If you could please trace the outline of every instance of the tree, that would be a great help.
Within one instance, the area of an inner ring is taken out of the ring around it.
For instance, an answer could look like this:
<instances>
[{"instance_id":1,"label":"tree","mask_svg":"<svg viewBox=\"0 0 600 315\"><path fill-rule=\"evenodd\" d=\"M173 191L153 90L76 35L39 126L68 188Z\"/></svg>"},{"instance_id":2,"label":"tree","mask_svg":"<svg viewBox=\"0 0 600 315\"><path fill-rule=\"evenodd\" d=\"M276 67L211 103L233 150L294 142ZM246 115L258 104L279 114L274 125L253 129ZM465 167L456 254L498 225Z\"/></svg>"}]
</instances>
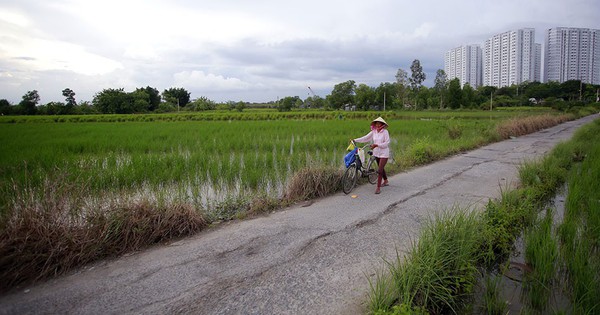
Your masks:
<instances>
[{"instance_id":1,"label":"tree","mask_svg":"<svg viewBox=\"0 0 600 315\"><path fill-rule=\"evenodd\" d=\"M416 59L412 62L410 69L411 69L411 76L409 79L409 81L413 90L416 91L419 89L426 78L426 76L421 65L420 64L420 60Z\"/></svg>"},{"instance_id":2,"label":"tree","mask_svg":"<svg viewBox=\"0 0 600 315\"><path fill-rule=\"evenodd\" d=\"M183 88L170 88L163 91L162 96L166 101L170 102L179 107L184 107L189 103L190 99L190 93L186 90Z\"/></svg>"},{"instance_id":3,"label":"tree","mask_svg":"<svg viewBox=\"0 0 600 315\"><path fill-rule=\"evenodd\" d=\"M406 102L407 94L407 88L409 84L408 77L408 75L406 71L402 69L398 69L397 73L395 77L396 78L397 90L397 97L401 105L404 106Z\"/></svg>"},{"instance_id":4,"label":"tree","mask_svg":"<svg viewBox=\"0 0 600 315\"><path fill-rule=\"evenodd\" d=\"M355 81L349 80L350 81L343 82L336 85L334 87L331 94L327 96L327 100L332 108L337 109L342 109L345 105L350 104L354 104L354 97L356 86Z\"/></svg>"},{"instance_id":5,"label":"tree","mask_svg":"<svg viewBox=\"0 0 600 315\"><path fill-rule=\"evenodd\" d=\"M323 108L325 105L325 100L321 97L317 95L313 95L306 98L306 99L304 102L305 105L306 103L307 108L312 108L314 109L319 108Z\"/></svg>"},{"instance_id":6,"label":"tree","mask_svg":"<svg viewBox=\"0 0 600 315\"><path fill-rule=\"evenodd\" d=\"M399 105L398 99L396 96L397 88L395 83L384 82L386 83L382 83L375 89L376 97L375 103L380 105L380 109L384 110L389 109L395 108Z\"/></svg>"},{"instance_id":7,"label":"tree","mask_svg":"<svg viewBox=\"0 0 600 315\"><path fill-rule=\"evenodd\" d=\"M376 99L376 94L374 88L370 87L365 84L360 84L355 90L356 96L355 94L355 98L356 104L358 109L365 110L369 110L371 106L375 103Z\"/></svg>"},{"instance_id":8,"label":"tree","mask_svg":"<svg viewBox=\"0 0 600 315\"><path fill-rule=\"evenodd\" d=\"M285 97L279 101L278 107L278 111L282 112L285 111L291 111L291 110L300 98L297 96L293 96L295 97L287 96L289 97Z\"/></svg>"},{"instance_id":9,"label":"tree","mask_svg":"<svg viewBox=\"0 0 600 315\"><path fill-rule=\"evenodd\" d=\"M434 83L434 90L438 93L440 100L439 108L441 109L444 108L444 95L446 91L448 84L448 79L446 74L444 70L442 69L438 69L436 73L436 77Z\"/></svg>"},{"instance_id":10,"label":"tree","mask_svg":"<svg viewBox=\"0 0 600 315\"><path fill-rule=\"evenodd\" d=\"M431 93L430 89L425 86L420 86L420 88L415 92L416 101L415 103L416 109L424 109L437 105L429 101L433 98L431 98Z\"/></svg>"},{"instance_id":11,"label":"tree","mask_svg":"<svg viewBox=\"0 0 600 315\"><path fill-rule=\"evenodd\" d=\"M130 99L129 95L125 92L123 88L117 89L105 89L94 96L93 103L97 110L104 114L112 114L116 113L119 114L131 113L132 111Z\"/></svg>"},{"instance_id":12,"label":"tree","mask_svg":"<svg viewBox=\"0 0 600 315\"><path fill-rule=\"evenodd\" d=\"M148 93L147 93L145 89L136 89L134 92L128 93L130 105L130 112L133 113L147 112L151 106L150 103L150 97Z\"/></svg>"},{"instance_id":13,"label":"tree","mask_svg":"<svg viewBox=\"0 0 600 315\"><path fill-rule=\"evenodd\" d=\"M238 112L242 112L246 107L246 103L242 101L240 101L235 104L235 108Z\"/></svg>"},{"instance_id":14,"label":"tree","mask_svg":"<svg viewBox=\"0 0 600 315\"><path fill-rule=\"evenodd\" d=\"M462 90L463 101L462 102L463 106L469 108L476 107L476 105L475 90L471 87L469 83L465 83Z\"/></svg>"},{"instance_id":15,"label":"tree","mask_svg":"<svg viewBox=\"0 0 600 315\"><path fill-rule=\"evenodd\" d=\"M581 94L582 88L585 84L584 84L579 80L569 80L560 84L561 97L564 99L571 101L579 99Z\"/></svg>"},{"instance_id":16,"label":"tree","mask_svg":"<svg viewBox=\"0 0 600 315\"><path fill-rule=\"evenodd\" d=\"M66 98L65 100L66 102L64 112L65 114L69 114L73 113L74 107L78 105L75 99L75 92L69 88L66 88L62 90L62 95Z\"/></svg>"},{"instance_id":17,"label":"tree","mask_svg":"<svg viewBox=\"0 0 600 315\"><path fill-rule=\"evenodd\" d=\"M12 114L12 107L9 101L5 99L0 99L0 114L3 115L8 115Z\"/></svg>"},{"instance_id":18,"label":"tree","mask_svg":"<svg viewBox=\"0 0 600 315\"><path fill-rule=\"evenodd\" d=\"M186 107L187 108L192 111L199 111L214 110L216 107L216 103L213 101L203 96L197 99L196 99L188 104Z\"/></svg>"},{"instance_id":19,"label":"tree","mask_svg":"<svg viewBox=\"0 0 600 315\"><path fill-rule=\"evenodd\" d=\"M51 102L44 105L38 106L38 108L37 113L43 115L62 115L67 114L66 104L61 102Z\"/></svg>"},{"instance_id":20,"label":"tree","mask_svg":"<svg viewBox=\"0 0 600 315\"><path fill-rule=\"evenodd\" d=\"M462 94L462 90L460 86L460 80L457 78L450 80L448 86L448 103L451 109L456 109L460 108L463 98Z\"/></svg>"},{"instance_id":21,"label":"tree","mask_svg":"<svg viewBox=\"0 0 600 315\"><path fill-rule=\"evenodd\" d=\"M23 94L22 100L19 104L22 110L23 114L28 115L32 115L36 114L37 110L36 106L40 100L40 98L37 90L31 90L33 91L28 91L24 96Z\"/></svg>"},{"instance_id":22,"label":"tree","mask_svg":"<svg viewBox=\"0 0 600 315\"><path fill-rule=\"evenodd\" d=\"M148 96L148 100L147 98L148 104L146 110L151 112L155 111L159 107L161 100L160 92L155 88L148 86L144 88L138 88L137 87L136 92L140 91L144 91Z\"/></svg>"}]
</instances>

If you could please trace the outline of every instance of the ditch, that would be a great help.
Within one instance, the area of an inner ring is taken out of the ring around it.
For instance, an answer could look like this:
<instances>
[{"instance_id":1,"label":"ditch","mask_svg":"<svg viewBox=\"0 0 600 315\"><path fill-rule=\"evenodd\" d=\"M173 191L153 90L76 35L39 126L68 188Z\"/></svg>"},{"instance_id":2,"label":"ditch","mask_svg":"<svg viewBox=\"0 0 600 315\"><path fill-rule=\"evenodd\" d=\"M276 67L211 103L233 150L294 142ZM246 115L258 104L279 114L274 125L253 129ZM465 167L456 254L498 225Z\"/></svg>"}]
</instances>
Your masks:
<instances>
[{"instance_id":1,"label":"ditch","mask_svg":"<svg viewBox=\"0 0 600 315\"><path fill-rule=\"evenodd\" d=\"M491 271L484 272L483 276L478 281L474 294L475 299L473 314L524 314L535 313L540 310L533 309L528 301L528 291L527 282L536 281L529 276L532 271L532 267L526 260L525 254L526 250L525 231L515 241L513 251L506 261L497 266ZM543 311L561 312L571 309L571 303L566 294L564 268L558 268L559 276L549 289L550 294L546 306ZM565 202L567 194L566 185L554 198L549 204L546 211L541 211L538 215L538 221L542 221L547 214L552 215L552 225L553 235L556 235L558 227L563 221L565 214ZM486 300L486 292L493 292L495 301ZM491 307L485 303L496 303Z\"/></svg>"}]
</instances>

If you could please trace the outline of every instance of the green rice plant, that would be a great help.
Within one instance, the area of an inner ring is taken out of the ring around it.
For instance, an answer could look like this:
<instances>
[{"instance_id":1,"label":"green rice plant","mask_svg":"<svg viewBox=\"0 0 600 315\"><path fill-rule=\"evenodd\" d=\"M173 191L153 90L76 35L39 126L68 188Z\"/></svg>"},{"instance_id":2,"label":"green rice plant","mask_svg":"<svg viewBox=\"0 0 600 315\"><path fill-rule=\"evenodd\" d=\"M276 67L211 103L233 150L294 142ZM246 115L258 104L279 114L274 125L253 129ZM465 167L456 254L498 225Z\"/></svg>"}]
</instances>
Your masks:
<instances>
[{"instance_id":1,"label":"green rice plant","mask_svg":"<svg viewBox=\"0 0 600 315\"><path fill-rule=\"evenodd\" d=\"M531 272L526 274L524 285L529 304L534 310L541 312L546 310L550 299L556 274L558 254L558 247L557 241L553 235L553 210L549 208L540 223L535 225L525 234L525 259L528 265L532 268Z\"/></svg>"},{"instance_id":2,"label":"green rice plant","mask_svg":"<svg viewBox=\"0 0 600 315\"><path fill-rule=\"evenodd\" d=\"M504 315L508 313L508 302L502 299L500 295L500 288L502 284L502 277L497 275L493 276L484 276L484 285L483 304L481 307L481 313L492 315Z\"/></svg>"}]
</instances>

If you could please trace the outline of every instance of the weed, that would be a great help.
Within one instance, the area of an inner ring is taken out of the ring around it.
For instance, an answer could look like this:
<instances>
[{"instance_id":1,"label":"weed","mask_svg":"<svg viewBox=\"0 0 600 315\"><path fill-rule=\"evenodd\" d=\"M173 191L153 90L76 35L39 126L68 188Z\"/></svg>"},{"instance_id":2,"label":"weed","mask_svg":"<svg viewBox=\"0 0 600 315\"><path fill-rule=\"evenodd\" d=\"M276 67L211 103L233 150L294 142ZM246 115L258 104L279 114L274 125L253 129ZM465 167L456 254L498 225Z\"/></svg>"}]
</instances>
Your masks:
<instances>
[{"instance_id":1,"label":"weed","mask_svg":"<svg viewBox=\"0 0 600 315\"><path fill-rule=\"evenodd\" d=\"M551 294L556 273L558 253L557 242L552 233L553 213L551 209L548 209L543 220L528 231L525 235L525 258L528 265L532 267L532 272L526 274L524 284L529 300L529 304L533 309L541 312L546 310Z\"/></svg>"},{"instance_id":2,"label":"weed","mask_svg":"<svg viewBox=\"0 0 600 315\"><path fill-rule=\"evenodd\" d=\"M508 313L508 302L504 300L500 297L500 289L502 280L502 276L485 276L485 289L483 298L482 313L492 315L504 315Z\"/></svg>"},{"instance_id":3,"label":"weed","mask_svg":"<svg viewBox=\"0 0 600 315\"><path fill-rule=\"evenodd\" d=\"M391 277L397 293L396 303L396 310L407 309L425 309L430 313L457 313L464 305L466 299L473 289L477 272L474 264L477 259L478 223L476 213L454 208L451 213L447 212L431 220L422 230L418 243L414 244L409 252L403 259L398 255L395 263L388 263ZM369 309L388 312L392 310L392 305L382 310L385 305L380 301L388 302L392 299L387 296L387 291L383 290L385 284L371 286L371 300L373 304Z\"/></svg>"}]
</instances>

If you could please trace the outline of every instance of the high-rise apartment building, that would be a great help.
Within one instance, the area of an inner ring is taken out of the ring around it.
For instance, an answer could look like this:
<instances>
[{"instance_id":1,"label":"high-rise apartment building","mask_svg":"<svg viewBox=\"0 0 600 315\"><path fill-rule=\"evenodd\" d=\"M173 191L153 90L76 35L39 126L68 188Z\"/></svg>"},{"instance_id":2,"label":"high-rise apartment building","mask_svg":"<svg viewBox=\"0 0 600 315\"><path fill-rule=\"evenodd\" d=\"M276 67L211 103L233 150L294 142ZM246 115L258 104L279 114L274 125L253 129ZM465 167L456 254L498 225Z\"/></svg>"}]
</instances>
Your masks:
<instances>
[{"instance_id":1,"label":"high-rise apartment building","mask_svg":"<svg viewBox=\"0 0 600 315\"><path fill-rule=\"evenodd\" d=\"M528 81L541 81L540 73L541 61L541 45L535 43L535 29L530 28L526 28L494 35L486 41L484 48L483 85L490 86L503 87Z\"/></svg>"},{"instance_id":2,"label":"high-rise apartment building","mask_svg":"<svg viewBox=\"0 0 600 315\"><path fill-rule=\"evenodd\" d=\"M596 84L600 84L600 30L595 29L577 28L558 27L547 30L546 37L545 54L544 67L545 65L544 82L556 81L561 83L570 80L580 80L586 83Z\"/></svg>"},{"instance_id":3,"label":"high-rise apartment building","mask_svg":"<svg viewBox=\"0 0 600 315\"><path fill-rule=\"evenodd\" d=\"M476 88L482 85L482 51L480 45L467 45L451 49L445 53L444 70L449 80L456 78L460 79L461 86L463 86L467 83L472 87Z\"/></svg>"}]
</instances>

